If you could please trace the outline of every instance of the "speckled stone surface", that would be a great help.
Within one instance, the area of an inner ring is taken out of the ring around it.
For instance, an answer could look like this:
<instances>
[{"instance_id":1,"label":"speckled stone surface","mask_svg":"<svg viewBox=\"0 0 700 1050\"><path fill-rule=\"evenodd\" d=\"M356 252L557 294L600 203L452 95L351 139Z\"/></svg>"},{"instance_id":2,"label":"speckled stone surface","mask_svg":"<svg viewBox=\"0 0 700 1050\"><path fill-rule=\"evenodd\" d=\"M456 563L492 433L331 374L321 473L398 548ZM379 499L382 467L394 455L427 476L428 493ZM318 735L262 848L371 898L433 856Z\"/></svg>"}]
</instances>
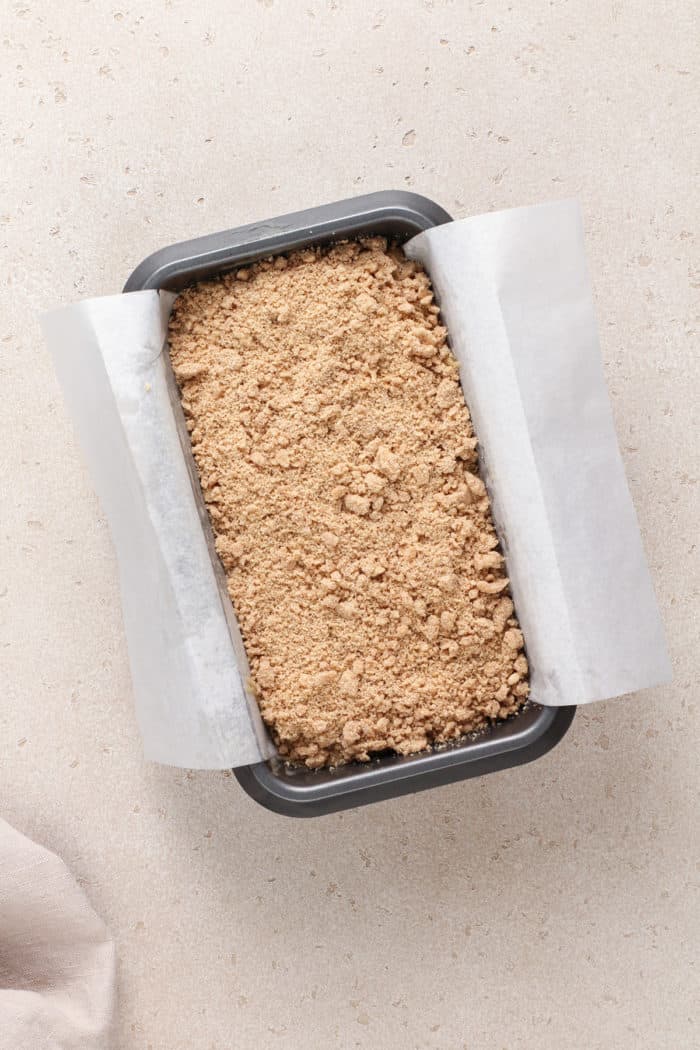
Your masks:
<instances>
[{"instance_id":1,"label":"speckled stone surface","mask_svg":"<svg viewBox=\"0 0 700 1050\"><path fill-rule=\"evenodd\" d=\"M564 2L272 2L9 2L0 11L0 168L2 542L0 546L1 790L5 818L63 855L116 935L120 965L115 1044L120 1050L219 1050L276 1047L472 1050L671 1050L700 1046L697 1017L698 871L698 351L693 329L698 308L697 104L698 16L693 2ZM673 654L675 685L582 712L558 749L530 767L303 824L263 812L224 774L189 774L144 763L134 719L113 552L39 336L37 311L81 297L118 291L136 261L171 241L359 193L406 186L435 198L456 215L574 195L582 202L606 368L620 440Z\"/></svg>"}]
</instances>

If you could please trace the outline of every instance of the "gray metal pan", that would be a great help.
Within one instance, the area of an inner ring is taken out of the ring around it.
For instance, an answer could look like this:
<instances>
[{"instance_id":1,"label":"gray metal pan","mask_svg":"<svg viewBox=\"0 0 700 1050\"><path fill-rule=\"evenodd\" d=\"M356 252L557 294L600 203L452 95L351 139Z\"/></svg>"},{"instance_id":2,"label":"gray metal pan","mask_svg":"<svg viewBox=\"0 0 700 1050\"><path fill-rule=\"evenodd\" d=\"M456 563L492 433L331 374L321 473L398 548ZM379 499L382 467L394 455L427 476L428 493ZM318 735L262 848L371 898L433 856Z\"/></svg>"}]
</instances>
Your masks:
<instances>
[{"instance_id":1,"label":"gray metal pan","mask_svg":"<svg viewBox=\"0 0 700 1050\"><path fill-rule=\"evenodd\" d=\"M357 763L331 770L312 771L288 766L278 758L234 771L245 792L269 809L290 816L313 816L361 805L481 775L534 760L552 748L565 734L574 716L575 707L545 708L530 702L518 714L475 735L445 747L408 756L386 755L367 763ZM132 272L123 291L146 289L179 290L196 281L211 277L258 259L312 245L375 234L403 242L426 228L451 221L451 216L435 202L416 194L399 191L385 191L318 207L172 245L148 257Z\"/></svg>"}]
</instances>

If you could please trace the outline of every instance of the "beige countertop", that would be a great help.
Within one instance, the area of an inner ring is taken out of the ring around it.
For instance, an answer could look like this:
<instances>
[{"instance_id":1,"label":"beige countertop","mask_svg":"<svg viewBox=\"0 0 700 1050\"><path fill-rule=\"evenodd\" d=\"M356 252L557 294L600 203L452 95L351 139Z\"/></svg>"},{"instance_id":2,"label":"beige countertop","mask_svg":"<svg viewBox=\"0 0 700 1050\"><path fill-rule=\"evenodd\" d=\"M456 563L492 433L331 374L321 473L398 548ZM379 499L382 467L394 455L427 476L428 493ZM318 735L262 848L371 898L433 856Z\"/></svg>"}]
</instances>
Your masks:
<instances>
[{"instance_id":1,"label":"beige countertop","mask_svg":"<svg viewBox=\"0 0 700 1050\"><path fill-rule=\"evenodd\" d=\"M0 18L0 169L2 541L0 549L1 815L64 857L117 938L120 973L116 1045L123 1050L219 1050L276 1047L472 1050L638 1050L700 1046L697 1024L698 863L698 352L693 327L698 308L697 103L698 17L694 3L672 0L657 10L643 0L451 3L438 0L205 2L5 3ZM621 446L672 650L675 685L580 712L563 744L535 765L341 815L300 823L264 812L225 774L192 774L144 763L135 724L113 552L41 341L36 313L82 296L116 292L141 257L174 240L381 188L410 188L436 199L456 216L564 196L581 198L606 369Z\"/></svg>"}]
</instances>

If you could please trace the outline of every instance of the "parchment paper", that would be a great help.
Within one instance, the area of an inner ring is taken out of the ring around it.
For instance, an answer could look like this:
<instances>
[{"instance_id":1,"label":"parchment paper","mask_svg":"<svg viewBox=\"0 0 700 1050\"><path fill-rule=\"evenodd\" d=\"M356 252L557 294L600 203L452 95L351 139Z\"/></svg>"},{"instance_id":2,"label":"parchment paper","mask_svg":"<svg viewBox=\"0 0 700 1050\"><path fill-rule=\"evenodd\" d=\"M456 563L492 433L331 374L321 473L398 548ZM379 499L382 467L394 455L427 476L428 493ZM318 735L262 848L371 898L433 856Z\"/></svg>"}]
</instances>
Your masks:
<instances>
[{"instance_id":1,"label":"parchment paper","mask_svg":"<svg viewBox=\"0 0 700 1050\"><path fill-rule=\"evenodd\" d=\"M531 698L547 706L579 704L616 696L670 680L671 673L660 618L618 446L602 365L579 208L572 200L481 215L441 226L418 235L406 247L407 255L422 262L430 274L460 368L462 384L480 445L484 478L489 490L531 666Z\"/></svg>"},{"instance_id":2,"label":"parchment paper","mask_svg":"<svg viewBox=\"0 0 700 1050\"><path fill-rule=\"evenodd\" d=\"M247 661L223 581L223 571L213 552L208 521L200 513L190 472L191 454L164 344L173 294L145 291L84 301L43 316L42 324L60 383L113 538L119 566L123 612L138 718L147 757L163 763L192 768L231 768L256 762L274 753L253 699L246 693Z\"/></svg>"},{"instance_id":3,"label":"parchment paper","mask_svg":"<svg viewBox=\"0 0 700 1050\"><path fill-rule=\"evenodd\" d=\"M669 680L670 672L660 620L617 445L601 363L578 209L571 201L478 216L425 231L406 245L407 254L424 262L436 288L472 415L532 671L532 699L547 705L576 704L613 696ZM84 301L46 315L41 321L61 385L113 537L119 565L122 600L137 711L147 757L164 763L193 768L229 768L259 761L275 753L247 687L247 661L199 490L187 434L164 344L173 295L146 291Z\"/></svg>"}]
</instances>

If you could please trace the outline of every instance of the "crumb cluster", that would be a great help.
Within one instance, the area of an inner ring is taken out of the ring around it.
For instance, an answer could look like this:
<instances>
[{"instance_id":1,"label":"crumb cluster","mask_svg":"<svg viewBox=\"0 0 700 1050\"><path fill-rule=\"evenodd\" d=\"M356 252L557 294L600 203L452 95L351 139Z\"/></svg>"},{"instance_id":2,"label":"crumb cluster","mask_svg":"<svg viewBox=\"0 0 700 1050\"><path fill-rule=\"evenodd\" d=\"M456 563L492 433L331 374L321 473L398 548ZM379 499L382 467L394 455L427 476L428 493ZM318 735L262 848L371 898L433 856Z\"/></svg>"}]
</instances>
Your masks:
<instances>
[{"instance_id":1,"label":"crumb cluster","mask_svg":"<svg viewBox=\"0 0 700 1050\"><path fill-rule=\"evenodd\" d=\"M405 754L454 739L517 710L528 695L528 667L483 482L478 473L476 441L428 277L421 268L379 237L272 259L184 290L176 301L170 324L170 351L206 502L251 666L252 688L282 756L313 768L367 758L388 749Z\"/></svg>"}]
</instances>

